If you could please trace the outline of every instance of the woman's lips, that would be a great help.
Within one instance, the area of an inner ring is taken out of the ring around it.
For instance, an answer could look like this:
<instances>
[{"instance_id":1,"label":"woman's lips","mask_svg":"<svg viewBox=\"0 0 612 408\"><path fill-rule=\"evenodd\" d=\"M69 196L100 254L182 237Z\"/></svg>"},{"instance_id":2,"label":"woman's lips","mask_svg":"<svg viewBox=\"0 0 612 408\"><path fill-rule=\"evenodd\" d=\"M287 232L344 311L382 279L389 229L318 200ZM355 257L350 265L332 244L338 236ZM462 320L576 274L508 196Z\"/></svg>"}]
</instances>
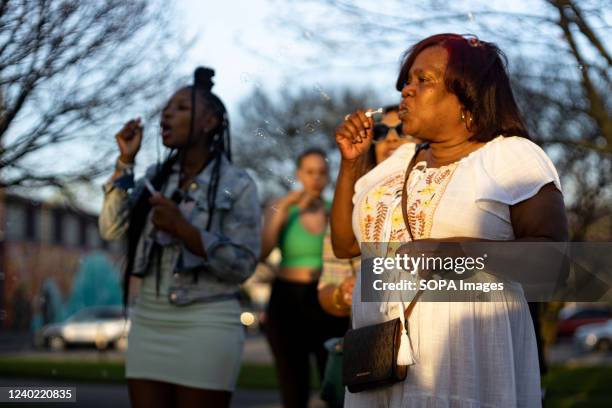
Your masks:
<instances>
[{"instance_id":1,"label":"woman's lips","mask_svg":"<svg viewBox=\"0 0 612 408\"><path fill-rule=\"evenodd\" d=\"M409 114L410 113L412 109L406 104L410 101L404 100L399 104L398 115L400 118Z\"/></svg>"},{"instance_id":2,"label":"woman's lips","mask_svg":"<svg viewBox=\"0 0 612 408\"><path fill-rule=\"evenodd\" d=\"M162 122L160 126L161 128L161 134L163 139L169 138L172 134L172 128L167 123L163 122Z\"/></svg>"}]
</instances>

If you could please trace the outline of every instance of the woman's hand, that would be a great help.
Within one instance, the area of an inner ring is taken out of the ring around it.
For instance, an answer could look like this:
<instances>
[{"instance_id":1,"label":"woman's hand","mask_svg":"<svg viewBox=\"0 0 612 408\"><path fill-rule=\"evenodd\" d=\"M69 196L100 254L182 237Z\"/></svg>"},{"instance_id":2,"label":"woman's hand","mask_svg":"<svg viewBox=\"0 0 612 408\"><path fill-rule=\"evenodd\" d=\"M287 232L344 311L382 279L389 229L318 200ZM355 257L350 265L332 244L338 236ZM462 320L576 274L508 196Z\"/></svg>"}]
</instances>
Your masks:
<instances>
[{"instance_id":1,"label":"woman's hand","mask_svg":"<svg viewBox=\"0 0 612 408\"><path fill-rule=\"evenodd\" d=\"M176 204L171 200L156 192L149 200L149 201L152 206L152 222L156 229L167 233L175 237L180 237L181 233L188 222L186 220Z\"/></svg>"},{"instance_id":2,"label":"woman's hand","mask_svg":"<svg viewBox=\"0 0 612 408\"><path fill-rule=\"evenodd\" d=\"M284 197L278 201L278 206L285 208L287 208L292 205L297 204L301 200L304 193L304 191L300 190L296 190L290 192Z\"/></svg>"},{"instance_id":3,"label":"woman's hand","mask_svg":"<svg viewBox=\"0 0 612 408\"><path fill-rule=\"evenodd\" d=\"M277 245L280 234L288 216L290 206L295 204L300 205L300 202L304 200L304 191L297 190L289 193L284 197L276 201L265 210L264 221L262 228L260 262L266 262L268 256Z\"/></svg>"},{"instance_id":4,"label":"woman's hand","mask_svg":"<svg viewBox=\"0 0 612 408\"><path fill-rule=\"evenodd\" d=\"M354 161L367 153L372 142L373 134L373 119L366 116L364 112L360 110L350 115L336 130L336 142L339 148L343 160Z\"/></svg>"},{"instance_id":5,"label":"woman's hand","mask_svg":"<svg viewBox=\"0 0 612 408\"><path fill-rule=\"evenodd\" d=\"M338 293L335 301L340 307L345 308L350 308L352 305L352 300L353 292L355 284L355 277L351 276L344 279L337 289Z\"/></svg>"},{"instance_id":6,"label":"woman's hand","mask_svg":"<svg viewBox=\"0 0 612 408\"><path fill-rule=\"evenodd\" d=\"M282 207L284 209L289 209L287 208L292 205L296 205L302 210L309 207L312 203L318 199L316 196L310 194L305 191L301 190L297 190L289 193L282 199L278 202L278 206Z\"/></svg>"},{"instance_id":7,"label":"woman's hand","mask_svg":"<svg viewBox=\"0 0 612 408\"><path fill-rule=\"evenodd\" d=\"M116 135L116 139L121 155L120 160L125 163L133 163L134 159L140 148L143 134L143 129L140 118L134 119L127 122L123 127Z\"/></svg>"}]
</instances>

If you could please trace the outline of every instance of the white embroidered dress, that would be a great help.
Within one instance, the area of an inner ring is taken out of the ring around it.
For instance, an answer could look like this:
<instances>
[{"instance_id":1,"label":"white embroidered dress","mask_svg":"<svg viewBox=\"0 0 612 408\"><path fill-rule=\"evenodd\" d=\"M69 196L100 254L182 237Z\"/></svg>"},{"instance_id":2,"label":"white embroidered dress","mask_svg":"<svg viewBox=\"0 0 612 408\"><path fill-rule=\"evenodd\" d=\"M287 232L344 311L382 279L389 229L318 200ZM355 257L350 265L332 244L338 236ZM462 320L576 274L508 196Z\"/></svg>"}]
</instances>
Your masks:
<instances>
[{"instance_id":1,"label":"white embroidered dress","mask_svg":"<svg viewBox=\"0 0 612 408\"><path fill-rule=\"evenodd\" d=\"M346 392L345 407L405 407L432 408L541 407L539 366L534 329L526 301L519 285L514 285L512 291L505 290L492 302L418 302L409 320L409 333L415 364L410 366L406 380L386 388L353 394ZM500 136L457 162L438 168L427 168L425 162L416 163L409 180L408 201L409 222L415 238L440 238L460 236L504 241L514 239L509 206L532 197L545 185L552 182L560 190L558 175L551 161L537 145L524 138ZM404 242L409 240L403 221L401 207L401 191L405 169L414 153L415 144L404 144L389 158L359 180L355 185L353 227L358 242ZM401 308L396 304L383 313L379 303L360 302L361 280L359 275L353 294L353 326L357 328L390 320L399 316Z\"/></svg>"}]
</instances>

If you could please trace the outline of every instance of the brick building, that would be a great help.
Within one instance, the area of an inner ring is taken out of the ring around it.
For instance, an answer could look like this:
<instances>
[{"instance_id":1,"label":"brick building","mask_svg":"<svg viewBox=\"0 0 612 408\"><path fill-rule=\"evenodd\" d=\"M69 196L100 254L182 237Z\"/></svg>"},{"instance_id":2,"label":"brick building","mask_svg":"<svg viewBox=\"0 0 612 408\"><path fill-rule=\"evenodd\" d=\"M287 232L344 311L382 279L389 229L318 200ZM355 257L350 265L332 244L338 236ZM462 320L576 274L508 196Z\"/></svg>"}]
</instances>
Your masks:
<instances>
[{"instance_id":1,"label":"brick building","mask_svg":"<svg viewBox=\"0 0 612 408\"><path fill-rule=\"evenodd\" d=\"M47 288L50 281L63 302L66 301L72 289L74 278L84 257L99 252L106 255L110 262L116 265L120 259L121 242L108 243L102 240L98 232L96 215L63 206L26 198L15 194L0 191L0 329L29 330L34 315L42 316L42 323L55 320L49 309L50 295Z\"/></svg>"}]
</instances>

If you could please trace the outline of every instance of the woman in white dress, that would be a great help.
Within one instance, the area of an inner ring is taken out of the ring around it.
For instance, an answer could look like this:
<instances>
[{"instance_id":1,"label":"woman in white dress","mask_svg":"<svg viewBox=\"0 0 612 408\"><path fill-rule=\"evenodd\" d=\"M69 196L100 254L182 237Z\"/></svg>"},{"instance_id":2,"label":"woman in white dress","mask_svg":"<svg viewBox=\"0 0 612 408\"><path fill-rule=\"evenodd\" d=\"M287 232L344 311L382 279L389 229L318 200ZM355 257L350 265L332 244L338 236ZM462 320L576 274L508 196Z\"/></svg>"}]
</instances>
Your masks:
<instances>
[{"instance_id":1,"label":"woman in white dress","mask_svg":"<svg viewBox=\"0 0 612 408\"><path fill-rule=\"evenodd\" d=\"M400 109L403 131L429 143L429 147L418 152L408 183L408 219L414 239L433 241L567 241L567 223L559 178L551 161L539 147L531 142L514 99L501 52L494 44L454 34L439 34L423 40L407 51L396 85L402 96ZM498 407L541 407L540 383L536 341L527 303L519 284L511 286L491 302L417 302L409 321L410 346L414 360L404 381L387 387L346 395L345 407L446 407L461 408ZM336 137L342 159L331 215L332 241L336 255L343 257L358 256L361 242L404 242L410 239L402 217L400 200L405 171L415 152L414 144L403 145L386 161L363 177L358 171L360 158L368 149L372 139L372 120L358 110L337 128ZM359 278L353 296L353 327L358 328L397 318L401 308L380 308L380 304L362 302Z\"/></svg>"}]
</instances>

